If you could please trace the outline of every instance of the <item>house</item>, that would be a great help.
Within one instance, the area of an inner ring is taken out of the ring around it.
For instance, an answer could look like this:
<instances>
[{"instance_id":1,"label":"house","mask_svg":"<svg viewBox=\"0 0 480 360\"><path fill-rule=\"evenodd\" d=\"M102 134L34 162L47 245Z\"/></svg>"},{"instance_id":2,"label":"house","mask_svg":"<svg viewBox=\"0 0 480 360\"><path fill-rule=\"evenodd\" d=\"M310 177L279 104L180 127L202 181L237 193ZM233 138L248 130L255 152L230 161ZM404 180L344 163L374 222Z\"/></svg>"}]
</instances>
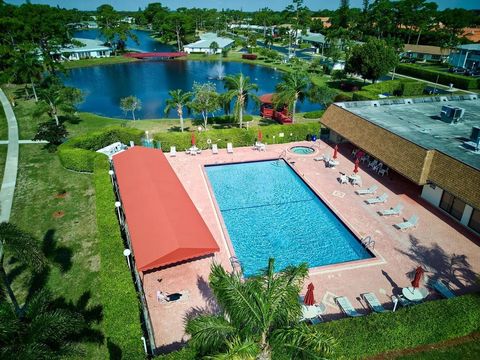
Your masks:
<instances>
[{"instance_id":1,"label":"house","mask_svg":"<svg viewBox=\"0 0 480 360\"><path fill-rule=\"evenodd\" d=\"M323 34L319 33L313 33L309 31L304 35L300 35L302 42L311 44L312 46L316 48L316 53L322 52L323 55L323 52L324 48L327 41L325 36Z\"/></svg>"},{"instance_id":2,"label":"house","mask_svg":"<svg viewBox=\"0 0 480 360\"><path fill-rule=\"evenodd\" d=\"M424 45L404 44L404 51L400 54L404 57L421 61L436 61L443 62L447 60L450 54L450 49L443 48L435 46Z\"/></svg>"},{"instance_id":3,"label":"house","mask_svg":"<svg viewBox=\"0 0 480 360\"><path fill-rule=\"evenodd\" d=\"M311 20L314 21L321 21L324 28L328 28L332 26L330 17L312 17Z\"/></svg>"},{"instance_id":4,"label":"house","mask_svg":"<svg viewBox=\"0 0 480 360\"><path fill-rule=\"evenodd\" d=\"M230 49L234 44L234 40L229 38L216 36L218 35L214 33L205 33L200 36L200 40L190 44L184 45L184 51L189 54L192 53L197 53L214 54L212 53L220 54L225 49ZM219 46L215 52L211 47L211 43L215 43Z\"/></svg>"},{"instance_id":5,"label":"house","mask_svg":"<svg viewBox=\"0 0 480 360\"><path fill-rule=\"evenodd\" d=\"M474 28L468 27L470 28L464 28L463 31L462 36L473 42L477 43L480 42L480 27L476 27Z\"/></svg>"},{"instance_id":6,"label":"house","mask_svg":"<svg viewBox=\"0 0 480 360\"><path fill-rule=\"evenodd\" d=\"M390 100L382 100L336 103L330 106L320 120L323 126L330 129L330 140L337 142L348 142L386 165L394 176L402 177L423 199L442 210L452 218L471 230L480 233L480 193L477 188L480 180L480 101L477 95L470 94L460 96Z\"/></svg>"},{"instance_id":7,"label":"house","mask_svg":"<svg viewBox=\"0 0 480 360\"><path fill-rule=\"evenodd\" d=\"M131 24L135 24L135 18L131 16L125 16L121 21L125 23Z\"/></svg>"},{"instance_id":8,"label":"house","mask_svg":"<svg viewBox=\"0 0 480 360\"><path fill-rule=\"evenodd\" d=\"M96 58L109 57L111 54L112 48L105 46L103 42L98 40L78 38L74 38L75 42L77 42L80 44L72 44L58 50L59 60L76 60L88 58Z\"/></svg>"},{"instance_id":9,"label":"house","mask_svg":"<svg viewBox=\"0 0 480 360\"><path fill-rule=\"evenodd\" d=\"M480 44L466 44L457 46L451 53L448 60L449 64L455 67L459 67L469 69L480 69Z\"/></svg>"}]
</instances>

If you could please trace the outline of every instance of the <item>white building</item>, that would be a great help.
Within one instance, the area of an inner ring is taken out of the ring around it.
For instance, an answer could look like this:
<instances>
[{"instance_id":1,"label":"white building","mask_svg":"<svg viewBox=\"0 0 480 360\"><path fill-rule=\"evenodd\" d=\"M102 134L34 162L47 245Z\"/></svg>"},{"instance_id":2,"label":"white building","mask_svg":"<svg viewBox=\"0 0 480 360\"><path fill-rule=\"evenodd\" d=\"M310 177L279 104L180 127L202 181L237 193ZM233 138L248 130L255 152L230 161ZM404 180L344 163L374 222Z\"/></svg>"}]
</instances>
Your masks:
<instances>
[{"instance_id":1,"label":"white building","mask_svg":"<svg viewBox=\"0 0 480 360\"><path fill-rule=\"evenodd\" d=\"M103 45L103 42L98 40L78 38L74 38L74 40L84 45L82 46L72 44L58 50L62 61L63 60L76 60L88 58L95 58L110 57L112 49L110 47Z\"/></svg>"},{"instance_id":2,"label":"white building","mask_svg":"<svg viewBox=\"0 0 480 360\"><path fill-rule=\"evenodd\" d=\"M460 67L470 69L480 69L480 44L464 44L456 47L450 54L449 60L449 64L456 67Z\"/></svg>"},{"instance_id":3,"label":"white building","mask_svg":"<svg viewBox=\"0 0 480 360\"><path fill-rule=\"evenodd\" d=\"M184 45L184 51L189 54L192 53L198 53L213 54L214 52L211 48L211 44L215 42L218 44L218 48L215 52L217 54L221 53L223 49L228 49L232 47L234 43L233 39L218 36L214 33L205 33L200 36L200 40L190 44Z\"/></svg>"}]
</instances>

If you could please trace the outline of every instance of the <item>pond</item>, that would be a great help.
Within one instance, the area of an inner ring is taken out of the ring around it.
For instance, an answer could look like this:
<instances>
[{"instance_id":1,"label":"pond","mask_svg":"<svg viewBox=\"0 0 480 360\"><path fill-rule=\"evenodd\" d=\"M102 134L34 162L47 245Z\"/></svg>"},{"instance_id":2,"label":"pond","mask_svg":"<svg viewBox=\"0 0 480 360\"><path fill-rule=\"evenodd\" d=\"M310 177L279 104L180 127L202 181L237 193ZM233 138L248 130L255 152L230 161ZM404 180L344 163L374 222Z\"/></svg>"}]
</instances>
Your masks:
<instances>
[{"instance_id":1,"label":"pond","mask_svg":"<svg viewBox=\"0 0 480 360\"><path fill-rule=\"evenodd\" d=\"M219 92L224 92L223 81L216 79L221 75L242 73L250 78L252 82L257 84L259 88L257 95L274 92L275 86L281 79L281 72L274 69L245 63L177 60L165 61L143 60L137 62L80 68L70 70L69 77L65 79L65 85L81 89L85 95L85 101L79 105L79 110L109 117L126 118L119 106L121 98L132 95L136 96L142 101L143 107L137 114L140 119L149 119L166 117L164 113L165 101L169 98L168 91L174 89L181 89L190 91L194 82L214 82ZM320 110L322 106L306 101L297 105L297 112ZM247 113L254 114L259 114L258 106L251 101L247 108ZM176 117L176 113L172 112L169 117ZM223 111L218 111L214 115L221 115Z\"/></svg>"}]
</instances>

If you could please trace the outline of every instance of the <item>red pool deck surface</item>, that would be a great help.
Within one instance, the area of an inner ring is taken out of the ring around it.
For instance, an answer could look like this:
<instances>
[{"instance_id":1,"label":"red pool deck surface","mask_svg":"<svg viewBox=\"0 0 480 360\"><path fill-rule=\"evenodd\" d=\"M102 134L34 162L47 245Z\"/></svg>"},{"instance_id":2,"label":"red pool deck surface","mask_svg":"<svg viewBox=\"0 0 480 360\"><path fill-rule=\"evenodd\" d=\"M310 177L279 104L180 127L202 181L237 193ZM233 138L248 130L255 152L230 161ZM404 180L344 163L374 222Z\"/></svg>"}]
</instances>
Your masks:
<instances>
[{"instance_id":1,"label":"red pool deck surface","mask_svg":"<svg viewBox=\"0 0 480 360\"><path fill-rule=\"evenodd\" d=\"M389 196L386 204L368 205L363 201L371 196L357 196L354 191L359 188L348 184L341 185L337 179L341 173L352 174L354 163L350 155L351 147L341 144L337 160L341 163L335 168L326 168L323 161L313 160L322 154L333 156L332 146L320 141L272 145L268 145L266 151L256 151L249 147L234 149L234 154L229 154L222 148L216 156L207 150L196 156L179 153L174 157L166 156L213 235L221 251L211 256L145 274L144 286L153 327L157 348L162 352L176 349L189 339L184 330L185 319L205 311L216 312L216 305L208 285L208 276L211 263L215 261L231 270L230 258L234 253L204 170L204 165L274 159L282 155L307 183L359 238L370 236L375 240L374 258L310 269L309 277L304 284L304 293L309 282L313 282L315 286L315 299L328 307L323 319L335 319L343 316L334 301L335 296L347 296L355 308L362 313L369 312L360 295L366 292L374 292L386 308L392 308L391 295L400 293L402 288L410 286L416 266L421 265L426 269L426 275L447 280L457 294L473 291L476 274L480 273L480 238L459 224L441 211L420 198L421 188L393 173L382 178L361 164L359 175L363 178L363 189L375 184L379 187L376 196L386 192ZM172 303L159 303L156 299L156 290L185 293L180 301ZM420 219L418 228L403 232L392 226L417 213ZM394 206L401 201L405 206L401 217L381 217L376 212ZM311 155L299 155L291 153L288 148L300 145L313 146L316 151ZM439 296L430 291L429 300Z\"/></svg>"}]
</instances>

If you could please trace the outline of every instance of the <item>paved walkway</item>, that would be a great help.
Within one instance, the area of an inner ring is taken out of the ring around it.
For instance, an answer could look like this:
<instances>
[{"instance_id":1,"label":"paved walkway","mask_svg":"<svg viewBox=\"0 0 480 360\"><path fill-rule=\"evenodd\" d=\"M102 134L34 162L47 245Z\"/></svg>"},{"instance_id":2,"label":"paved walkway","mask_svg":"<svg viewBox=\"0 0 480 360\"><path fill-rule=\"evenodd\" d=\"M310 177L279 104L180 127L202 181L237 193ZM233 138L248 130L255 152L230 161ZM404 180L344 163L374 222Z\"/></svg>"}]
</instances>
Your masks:
<instances>
[{"instance_id":1,"label":"paved walkway","mask_svg":"<svg viewBox=\"0 0 480 360\"><path fill-rule=\"evenodd\" d=\"M19 144L47 144L48 142L49 141L41 140L17 140ZM9 144L9 140L0 140L0 145L5 145Z\"/></svg>"},{"instance_id":2,"label":"paved walkway","mask_svg":"<svg viewBox=\"0 0 480 360\"><path fill-rule=\"evenodd\" d=\"M0 222L9 222L13 201L13 197L16 183L18 167L19 148L18 129L16 117L10 104L2 89L0 89L0 99L7 119L8 127L8 147L3 180L0 191Z\"/></svg>"}]
</instances>

